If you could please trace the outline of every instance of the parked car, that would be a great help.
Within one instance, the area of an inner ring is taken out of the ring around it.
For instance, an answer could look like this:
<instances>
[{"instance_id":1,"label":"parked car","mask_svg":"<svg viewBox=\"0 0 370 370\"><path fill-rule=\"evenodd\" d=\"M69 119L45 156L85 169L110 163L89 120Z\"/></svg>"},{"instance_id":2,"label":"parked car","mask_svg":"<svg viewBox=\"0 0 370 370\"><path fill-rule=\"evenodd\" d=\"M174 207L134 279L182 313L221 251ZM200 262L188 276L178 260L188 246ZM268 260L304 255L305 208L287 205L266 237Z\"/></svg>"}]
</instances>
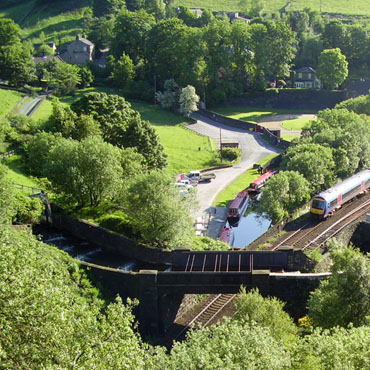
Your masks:
<instances>
[{"instance_id":1,"label":"parked car","mask_svg":"<svg viewBox=\"0 0 370 370\"><path fill-rule=\"evenodd\" d=\"M198 170L194 171L190 171L189 174L185 175L192 180L196 180L200 182L211 182L211 180L216 178L216 175L213 173L206 172L202 172Z\"/></svg>"}]
</instances>

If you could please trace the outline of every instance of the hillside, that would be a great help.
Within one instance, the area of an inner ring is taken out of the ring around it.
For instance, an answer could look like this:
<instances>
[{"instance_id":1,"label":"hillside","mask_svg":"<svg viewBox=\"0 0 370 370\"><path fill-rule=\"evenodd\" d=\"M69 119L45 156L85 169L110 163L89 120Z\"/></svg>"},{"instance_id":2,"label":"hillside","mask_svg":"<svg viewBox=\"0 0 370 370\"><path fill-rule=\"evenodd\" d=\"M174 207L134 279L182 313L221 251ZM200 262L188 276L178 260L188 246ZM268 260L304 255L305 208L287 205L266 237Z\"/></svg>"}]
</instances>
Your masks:
<instances>
[{"instance_id":1,"label":"hillside","mask_svg":"<svg viewBox=\"0 0 370 370\"><path fill-rule=\"evenodd\" d=\"M71 41L75 38L76 34L83 32L83 20L87 10L92 4L92 0L82 0L77 2L69 0L65 1L54 1L50 7L50 2L41 2L37 0L30 0L26 1L22 0L10 0L6 2L12 5L7 7L1 6L0 11L0 17L12 19L19 24L22 30L21 36L26 39L30 39L35 43L44 41L47 42L55 42L57 46L62 45Z\"/></svg>"},{"instance_id":2,"label":"hillside","mask_svg":"<svg viewBox=\"0 0 370 370\"><path fill-rule=\"evenodd\" d=\"M346 0L276 0L264 1L264 8L263 12L277 12L285 10L293 11L308 8L327 14L350 16L370 16L370 2L365 0L354 0L350 2ZM215 11L243 11L243 6L241 5L247 1L235 0L175 0L174 2L175 6L185 6L191 8L206 8Z\"/></svg>"}]
</instances>

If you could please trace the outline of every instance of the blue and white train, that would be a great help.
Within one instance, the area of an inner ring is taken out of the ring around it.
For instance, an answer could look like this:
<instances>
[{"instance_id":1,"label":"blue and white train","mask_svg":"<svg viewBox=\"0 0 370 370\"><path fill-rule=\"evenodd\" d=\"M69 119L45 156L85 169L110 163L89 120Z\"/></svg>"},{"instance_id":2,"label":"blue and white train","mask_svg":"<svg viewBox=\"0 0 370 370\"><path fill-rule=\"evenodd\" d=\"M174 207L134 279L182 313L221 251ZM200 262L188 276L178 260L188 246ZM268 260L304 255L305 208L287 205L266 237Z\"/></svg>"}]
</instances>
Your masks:
<instances>
[{"instance_id":1,"label":"blue and white train","mask_svg":"<svg viewBox=\"0 0 370 370\"><path fill-rule=\"evenodd\" d=\"M310 209L311 215L320 219L323 219L342 205L359 194L367 191L370 187L370 168L361 171L340 183L324 191L313 197Z\"/></svg>"}]
</instances>

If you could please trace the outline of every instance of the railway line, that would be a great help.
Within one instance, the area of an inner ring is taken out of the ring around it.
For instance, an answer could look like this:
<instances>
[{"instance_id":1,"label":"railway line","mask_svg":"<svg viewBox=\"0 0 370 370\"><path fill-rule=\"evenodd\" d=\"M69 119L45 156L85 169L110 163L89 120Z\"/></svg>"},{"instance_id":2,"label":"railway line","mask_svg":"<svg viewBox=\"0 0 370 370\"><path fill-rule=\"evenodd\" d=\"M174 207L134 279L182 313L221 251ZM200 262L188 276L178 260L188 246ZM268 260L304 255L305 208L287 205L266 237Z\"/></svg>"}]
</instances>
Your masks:
<instances>
[{"instance_id":1,"label":"railway line","mask_svg":"<svg viewBox=\"0 0 370 370\"><path fill-rule=\"evenodd\" d=\"M277 240L270 250L274 250L283 245L287 245L304 250L312 251L320 248L324 250L326 241L336 235L348 225L365 214L370 210L370 194L366 194L346 204L322 222L311 220L305 223L294 231L289 232Z\"/></svg>"},{"instance_id":2,"label":"railway line","mask_svg":"<svg viewBox=\"0 0 370 370\"><path fill-rule=\"evenodd\" d=\"M237 294L217 294L211 296L209 300L205 300L203 306L199 308L197 314L191 318L184 324L175 333L171 333L172 340L180 340L184 339L186 333L190 328L195 327L199 325L205 327L206 327L214 323L220 313L233 301Z\"/></svg>"}]
</instances>

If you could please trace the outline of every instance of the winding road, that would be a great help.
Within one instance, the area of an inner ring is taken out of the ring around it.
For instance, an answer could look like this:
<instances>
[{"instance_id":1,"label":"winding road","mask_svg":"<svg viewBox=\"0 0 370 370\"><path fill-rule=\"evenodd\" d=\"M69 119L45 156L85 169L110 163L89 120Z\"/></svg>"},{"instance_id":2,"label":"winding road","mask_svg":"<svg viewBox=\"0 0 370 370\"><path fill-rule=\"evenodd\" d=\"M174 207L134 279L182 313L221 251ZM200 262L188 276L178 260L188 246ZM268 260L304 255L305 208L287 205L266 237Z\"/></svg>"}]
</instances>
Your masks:
<instances>
[{"instance_id":1,"label":"winding road","mask_svg":"<svg viewBox=\"0 0 370 370\"><path fill-rule=\"evenodd\" d=\"M216 173L216 179L209 183L202 183L198 185L198 191L199 209L194 215L194 219L205 214L210 213L211 206L218 193L224 189L238 177L257 162L265 157L274 153L280 153L281 150L269 144L261 138L261 134L240 129L229 127L214 121L197 113L193 113L192 117L198 122L185 127L196 132L211 137L219 147L220 139L220 129L221 131L221 140L238 142L239 146L242 150L242 156L240 161L236 166L228 168L211 171Z\"/></svg>"}]
</instances>

